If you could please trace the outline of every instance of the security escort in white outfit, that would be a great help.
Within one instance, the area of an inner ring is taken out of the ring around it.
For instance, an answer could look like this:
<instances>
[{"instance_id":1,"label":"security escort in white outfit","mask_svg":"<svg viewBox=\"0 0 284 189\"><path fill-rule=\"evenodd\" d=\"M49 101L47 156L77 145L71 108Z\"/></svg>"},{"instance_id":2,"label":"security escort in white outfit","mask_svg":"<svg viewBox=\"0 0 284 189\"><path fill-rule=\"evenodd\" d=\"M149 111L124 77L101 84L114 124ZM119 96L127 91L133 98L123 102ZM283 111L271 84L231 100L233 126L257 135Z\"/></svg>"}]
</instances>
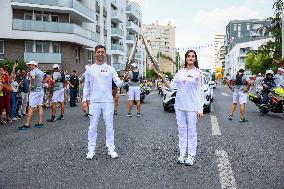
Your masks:
<instances>
[{"instance_id":1,"label":"security escort in white outfit","mask_svg":"<svg viewBox=\"0 0 284 189\"><path fill-rule=\"evenodd\" d=\"M52 84L53 82L52 95L52 114L51 119L47 120L49 122L54 122L57 120L64 120L64 110L65 106L64 101L64 91L65 77L59 69L59 65L58 64L54 64L53 67ZM59 117L57 119L55 118L56 112L56 104L59 103L60 103L60 109L61 113Z\"/></svg>"},{"instance_id":2,"label":"security escort in white outfit","mask_svg":"<svg viewBox=\"0 0 284 189\"><path fill-rule=\"evenodd\" d=\"M38 63L35 61L29 61L27 64L30 70L29 74L30 76L30 88L29 101L28 116L26 121L24 125L18 128L18 130L26 130L30 128L30 123L32 119L34 111L38 109L39 114L39 118L38 123L34 126L39 128L43 127L43 109L42 107L44 94L43 87L43 82L44 74L41 70L37 68Z\"/></svg>"},{"instance_id":3,"label":"security escort in white outfit","mask_svg":"<svg viewBox=\"0 0 284 189\"><path fill-rule=\"evenodd\" d=\"M89 110L90 120L90 124L88 134L88 148L87 159L92 159L95 154L97 134L97 127L99 120L101 112L103 113L103 118L105 122L106 128L106 145L108 149L108 155L114 158L118 157L117 153L115 152L114 137L113 121L114 107L114 103L112 93L112 79L118 87L122 87L125 84L120 79L114 68L109 65L107 65L105 61L106 51L105 47L99 44L95 49L96 63L86 68L85 76L85 80L83 92L83 103L82 107L85 112L88 112L88 107L87 100L90 100ZM127 75L123 78L126 79Z\"/></svg>"},{"instance_id":4,"label":"security escort in white outfit","mask_svg":"<svg viewBox=\"0 0 284 189\"><path fill-rule=\"evenodd\" d=\"M193 164L196 153L197 145L197 134L196 129L197 119L203 117L203 96L202 98L203 93L202 89L203 77L201 70L198 69L198 65L196 52L192 50L188 50L185 55L186 62L185 63L185 68L180 70L176 75L170 85L169 82L168 84L164 75L160 73L159 75L161 76L163 81L167 87L171 90L177 89L177 92L175 100L175 107L178 129L180 156L178 159L178 163L182 164L184 163L188 166Z\"/></svg>"}]
</instances>

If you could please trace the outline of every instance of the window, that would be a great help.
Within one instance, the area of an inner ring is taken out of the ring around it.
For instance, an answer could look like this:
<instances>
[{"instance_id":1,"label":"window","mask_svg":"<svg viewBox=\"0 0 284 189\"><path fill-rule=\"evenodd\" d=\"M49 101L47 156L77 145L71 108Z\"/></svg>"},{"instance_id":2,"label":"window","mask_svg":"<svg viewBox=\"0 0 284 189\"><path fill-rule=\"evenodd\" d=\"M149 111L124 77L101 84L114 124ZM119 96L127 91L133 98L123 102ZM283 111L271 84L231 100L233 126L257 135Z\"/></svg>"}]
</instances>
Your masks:
<instances>
[{"instance_id":1,"label":"window","mask_svg":"<svg viewBox=\"0 0 284 189\"><path fill-rule=\"evenodd\" d=\"M233 28L234 26L234 31L237 31L237 25L235 23L234 25Z\"/></svg>"},{"instance_id":2,"label":"window","mask_svg":"<svg viewBox=\"0 0 284 189\"><path fill-rule=\"evenodd\" d=\"M56 15L51 15L51 21L54 22L59 22L59 17Z\"/></svg>"},{"instance_id":3,"label":"window","mask_svg":"<svg viewBox=\"0 0 284 189\"><path fill-rule=\"evenodd\" d=\"M250 30L250 23L247 23L247 30Z\"/></svg>"},{"instance_id":4,"label":"window","mask_svg":"<svg viewBox=\"0 0 284 189\"><path fill-rule=\"evenodd\" d=\"M35 14L35 20L40 21L48 21L48 15L46 14Z\"/></svg>"},{"instance_id":5,"label":"window","mask_svg":"<svg viewBox=\"0 0 284 189\"><path fill-rule=\"evenodd\" d=\"M88 64L92 64L93 62L93 51L92 50L88 50Z\"/></svg>"},{"instance_id":6,"label":"window","mask_svg":"<svg viewBox=\"0 0 284 189\"><path fill-rule=\"evenodd\" d=\"M4 42L2 39L0 42L0 59L4 59Z\"/></svg>"},{"instance_id":7,"label":"window","mask_svg":"<svg viewBox=\"0 0 284 189\"><path fill-rule=\"evenodd\" d=\"M80 49L77 47L75 50L75 58L76 64L80 64Z\"/></svg>"},{"instance_id":8,"label":"window","mask_svg":"<svg viewBox=\"0 0 284 189\"><path fill-rule=\"evenodd\" d=\"M48 53L49 51L49 42L36 42L36 52L39 53Z\"/></svg>"},{"instance_id":9,"label":"window","mask_svg":"<svg viewBox=\"0 0 284 189\"><path fill-rule=\"evenodd\" d=\"M24 19L27 20L33 20L33 14L31 13L24 13Z\"/></svg>"},{"instance_id":10,"label":"window","mask_svg":"<svg viewBox=\"0 0 284 189\"><path fill-rule=\"evenodd\" d=\"M52 45L53 53L60 53L60 43L56 42L52 42Z\"/></svg>"},{"instance_id":11,"label":"window","mask_svg":"<svg viewBox=\"0 0 284 189\"><path fill-rule=\"evenodd\" d=\"M254 23L252 29L255 30L256 30L263 27L263 24L259 24L255 23L255 25Z\"/></svg>"},{"instance_id":12,"label":"window","mask_svg":"<svg viewBox=\"0 0 284 189\"><path fill-rule=\"evenodd\" d=\"M241 24L238 24L238 31L241 31Z\"/></svg>"},{"instance_id":13,"label":"window","mask_svg":"<svg viewBox=\"0 0 284 189\"><path fill-rule=\"evenodd\" d=\"M25 52L33 52L33 42L31 41L25 41Z\"/></svg>"}]
</instances>

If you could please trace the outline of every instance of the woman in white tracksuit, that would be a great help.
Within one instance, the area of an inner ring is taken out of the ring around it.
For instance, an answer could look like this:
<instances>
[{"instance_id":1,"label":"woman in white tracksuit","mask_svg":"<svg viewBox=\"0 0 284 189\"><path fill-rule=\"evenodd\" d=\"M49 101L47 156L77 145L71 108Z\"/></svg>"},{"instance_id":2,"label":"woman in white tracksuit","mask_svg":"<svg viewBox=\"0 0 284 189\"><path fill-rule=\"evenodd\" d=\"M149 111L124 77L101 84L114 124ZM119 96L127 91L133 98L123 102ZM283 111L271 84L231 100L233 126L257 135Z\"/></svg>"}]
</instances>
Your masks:
<instances>
[{"instance_id":1,"label":"woman in white tracksuit","mask_svg":"<svg viewBox=\"0 0 284 189\"><path fill-rule=\"evenodd\" d=\"M175 100L175 105L176 117L178 126L179 146L180 152L180 156L178 159L178 163L184 164L188 166L193 164L196 153L197 145L197 134L196 129L197 119L203 117L203 101L202 93L203 95L202 87L203 79L202 72L198 68L197 53L192 50L188 50L185 55L185 68L181 69L176 75L170 85L166 80L163 74L159 74L165 84L170 90L177 89L177 92Z\"/></svg>"}]
</instances>

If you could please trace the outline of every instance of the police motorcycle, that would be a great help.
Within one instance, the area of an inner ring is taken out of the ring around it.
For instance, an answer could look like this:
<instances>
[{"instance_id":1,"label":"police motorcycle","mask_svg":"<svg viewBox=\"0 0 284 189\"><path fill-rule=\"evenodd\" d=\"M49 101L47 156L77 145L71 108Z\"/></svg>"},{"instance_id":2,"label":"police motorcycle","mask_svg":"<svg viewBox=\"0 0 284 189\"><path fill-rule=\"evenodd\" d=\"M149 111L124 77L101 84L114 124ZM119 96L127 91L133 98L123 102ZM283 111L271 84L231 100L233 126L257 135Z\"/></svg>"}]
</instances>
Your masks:
<instances>
[{"instance_id":1,"label":"police motorcycle","mask_svg":"<svg viewBox=\"0 0 284 189\"><path fill-rule=\"evenodd\" d=\"M141 82L140 87L140 102L143 103L145 99L146 95L149 95L151 90L150 87L145 84L142 84Z\"/></svg>"},{"instance_id":2,"label":"police motorcycle","mask_svg":"<svg viewBox=\"0 0 284 189\"><path fill-rule=\"evenodd\" d=\"M255 103L256 105L259 109L261 114L267 114L269 111L275 113L283 113L284 111L284 86L283 84L278 87L277 88L276 84L272 84L270 89L269 90L268 99L269 97L268 102L267 104L263 104L263 97L262 92L250 92L249 95L249 100Z\"/></svg>"}]
</instances>

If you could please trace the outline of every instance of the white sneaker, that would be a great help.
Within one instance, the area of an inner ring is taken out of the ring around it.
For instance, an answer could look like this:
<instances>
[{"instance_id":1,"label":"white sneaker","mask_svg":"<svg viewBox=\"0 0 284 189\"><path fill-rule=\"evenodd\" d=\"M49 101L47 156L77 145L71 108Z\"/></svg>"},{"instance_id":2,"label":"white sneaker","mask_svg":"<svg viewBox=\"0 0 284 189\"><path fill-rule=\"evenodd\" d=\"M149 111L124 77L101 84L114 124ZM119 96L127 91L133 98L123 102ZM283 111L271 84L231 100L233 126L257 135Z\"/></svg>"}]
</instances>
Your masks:
<instances>
[{"instance_id":1,"label":"white sneaker","mask_svg":"<svg viewBox=\"0 0 284 189\"><path fill-rule=\"evenodd\" d=\"M93 152L89 151L87 154L86 159L90 160L93 159L93 158L95 154L95 152Z\"/></svg>"},{"instance_id":2,"label":"white sneaker","mask_svg":"<svg viewBox=\"0 0 284 189\"><path fill-rule=\"evenodd\" d=\"M177 163L181 164L184 164L185 160L185 156L183 155L182 155L178 158Z\"/></svg>"},{"instance_id":3,"label":"white sneaker","mask_svg":"<svg viewBox=\"0 0 284 189\"><path fill-rule=\"evenodd\" d=\"M193 165L194 161L194 157L189 155L188 155L186 159L185 160L185 164L186 166L190 166Z\"/></svg>"},{"instance_id":4,"label":"white sneaker","mask_svg":"<svg viewBox=\"0 0 284 189\"><path fill-rule=\"evenodd\" d=\"M118 158L118 154L114 151L108 151L108 156L112 156L110 157L114 159L117 158Z\"/></svg>"},{"instance_id":5,"label":"white sneaker","mask_svg":"<svg viewBox=\"0 0 284 189\"><path fill-rule=\"evenodd\" d=\"M12 121L17 121L17 119L18 118L14 117L13 116Z\"/></svg>"}]
</instances>

